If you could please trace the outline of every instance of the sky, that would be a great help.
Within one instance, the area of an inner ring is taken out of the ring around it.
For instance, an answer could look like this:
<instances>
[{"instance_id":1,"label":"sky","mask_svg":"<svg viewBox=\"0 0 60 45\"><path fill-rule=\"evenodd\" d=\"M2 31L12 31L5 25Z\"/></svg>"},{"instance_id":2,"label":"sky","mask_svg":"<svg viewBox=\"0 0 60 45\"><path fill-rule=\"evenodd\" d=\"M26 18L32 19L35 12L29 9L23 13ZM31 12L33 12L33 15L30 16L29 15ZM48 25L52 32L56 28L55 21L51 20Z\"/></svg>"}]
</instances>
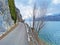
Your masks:
<instances>
[{"instance_id":1,"label":"sky","mask_svg":"<svg viewBox=\"0 0 60 45\"><path fill-rule=\"evenodd\" d=\"M37 6L36 6L38 9L36 9L36 15L37 13L36 17L39 17L38 13L39 15L38 11L39 13L39 9L43 8L42 9L44 8L48 11L45 11L45 13L48 17L48 15L59 14L60 12L60 0L15 0L15 4L18 9L19 9L21 14L22 14L23 19L27 19L32 18L33 14L33 9L35 2Z\"/></svg>"},{"instance_id":2,"label":"sky","mask_svg":"<svg viewBox=\"0 0 60 45\"><path fill-rule=\"evenodd\" d=\"M43 4L42 4L43 2L47 2L47 4L50 4L48 5L49 6L47 9L48 11L47 11L47 15L50 15L55 13L60 13L60 9L59 8L60 8L60 0L15 0L15 4L17 8L19 8L20 9L20 12L22 14L24 20L25 19L30 17L32 17L33 14L33 6L34 6L34 4L36 2L36 3L40 4L41 7L43 7ZM42 6L41 5L42 5ZM38 6L37 7L38 7ZM38 11L38 10L37 11Z\"/></svg>"}]
</instances>

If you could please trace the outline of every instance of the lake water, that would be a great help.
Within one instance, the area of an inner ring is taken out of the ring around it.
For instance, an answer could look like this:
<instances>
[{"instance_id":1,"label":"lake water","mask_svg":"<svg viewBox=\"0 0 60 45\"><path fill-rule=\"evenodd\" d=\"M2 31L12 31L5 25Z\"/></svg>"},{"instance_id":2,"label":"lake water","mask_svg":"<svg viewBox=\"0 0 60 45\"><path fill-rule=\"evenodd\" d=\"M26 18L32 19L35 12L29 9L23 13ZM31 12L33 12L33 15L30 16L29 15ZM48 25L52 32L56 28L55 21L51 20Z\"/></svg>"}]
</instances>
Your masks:
<instances>
[{"instance_id":1,"label":"lake water","mask_svg":"<svg viewBox=\"0 0 60 45\"><path fill-rule=\"evenodd\" d=\"M52 44L50 45L60 45L60 21L47 21L46 23L45 21L45 26L41 29L39 33L39 37L45 41L46 42L51 43L48 45Z\"/></svg>"}]
</instances>

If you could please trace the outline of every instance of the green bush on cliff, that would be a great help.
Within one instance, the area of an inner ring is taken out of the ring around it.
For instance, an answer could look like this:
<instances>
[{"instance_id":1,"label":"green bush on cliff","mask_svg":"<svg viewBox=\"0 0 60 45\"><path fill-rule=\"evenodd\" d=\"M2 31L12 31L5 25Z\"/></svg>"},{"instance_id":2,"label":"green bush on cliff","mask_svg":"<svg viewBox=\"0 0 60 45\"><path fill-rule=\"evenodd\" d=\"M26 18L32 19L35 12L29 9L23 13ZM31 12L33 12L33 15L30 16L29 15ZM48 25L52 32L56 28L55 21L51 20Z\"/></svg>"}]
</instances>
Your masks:
<instances>
[{"instance_id":1,"label":"green bush on cliff","mask_svg":"<svg viewBox=\"0 0 60 45\"><path fill-rule=\"evenodd\" d=\"M14 21L15 24L17 19L16 11L15 7L14 0L8 0L9 7L11 16Z\"/></svg>"}]
</instances>

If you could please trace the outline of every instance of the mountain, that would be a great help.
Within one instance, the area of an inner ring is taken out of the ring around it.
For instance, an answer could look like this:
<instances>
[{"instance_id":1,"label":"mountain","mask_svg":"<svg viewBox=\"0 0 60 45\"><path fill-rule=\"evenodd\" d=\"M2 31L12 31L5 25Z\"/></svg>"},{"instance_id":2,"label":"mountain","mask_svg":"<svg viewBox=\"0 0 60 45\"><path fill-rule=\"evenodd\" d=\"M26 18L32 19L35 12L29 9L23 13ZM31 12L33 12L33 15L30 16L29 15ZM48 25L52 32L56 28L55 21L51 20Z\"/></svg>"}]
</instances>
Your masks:
<instances>
[{"instance_id":1,"label":"mountain","mask_svg":"<svg viewBox=\"0 0 60 45\"><path fill-rule=\"evenodd\" d=\"M54 15L45 16L43 17L34 19L37 21L41 20L48 21L60 21L60 14L56 14Z\"/></svg>"}]
</instances>

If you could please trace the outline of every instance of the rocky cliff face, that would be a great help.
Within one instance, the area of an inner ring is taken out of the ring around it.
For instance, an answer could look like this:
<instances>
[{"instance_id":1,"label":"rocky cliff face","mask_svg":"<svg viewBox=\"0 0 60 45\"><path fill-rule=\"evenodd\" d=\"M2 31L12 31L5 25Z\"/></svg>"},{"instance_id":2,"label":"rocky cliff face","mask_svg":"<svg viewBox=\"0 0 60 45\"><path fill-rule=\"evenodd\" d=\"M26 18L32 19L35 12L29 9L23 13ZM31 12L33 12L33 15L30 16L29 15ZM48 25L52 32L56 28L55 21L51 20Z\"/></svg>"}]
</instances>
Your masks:
<instances>
[{"instance_id":1,"label":"rocky cliff face","mask_svg":"<svg viewBox=\"0 0 60 45\"><path fill-rule=\"evenodd\" d=\"M14 25L12 18L11 20L11 16L8 4L8 0L0 0L0 18L1 16L0 23L1 25L0 26L6 29L7 29L12 26L13 23ZM2 20L1 21L1 19L2 19Z\"/></svg>"}]
</instances>

